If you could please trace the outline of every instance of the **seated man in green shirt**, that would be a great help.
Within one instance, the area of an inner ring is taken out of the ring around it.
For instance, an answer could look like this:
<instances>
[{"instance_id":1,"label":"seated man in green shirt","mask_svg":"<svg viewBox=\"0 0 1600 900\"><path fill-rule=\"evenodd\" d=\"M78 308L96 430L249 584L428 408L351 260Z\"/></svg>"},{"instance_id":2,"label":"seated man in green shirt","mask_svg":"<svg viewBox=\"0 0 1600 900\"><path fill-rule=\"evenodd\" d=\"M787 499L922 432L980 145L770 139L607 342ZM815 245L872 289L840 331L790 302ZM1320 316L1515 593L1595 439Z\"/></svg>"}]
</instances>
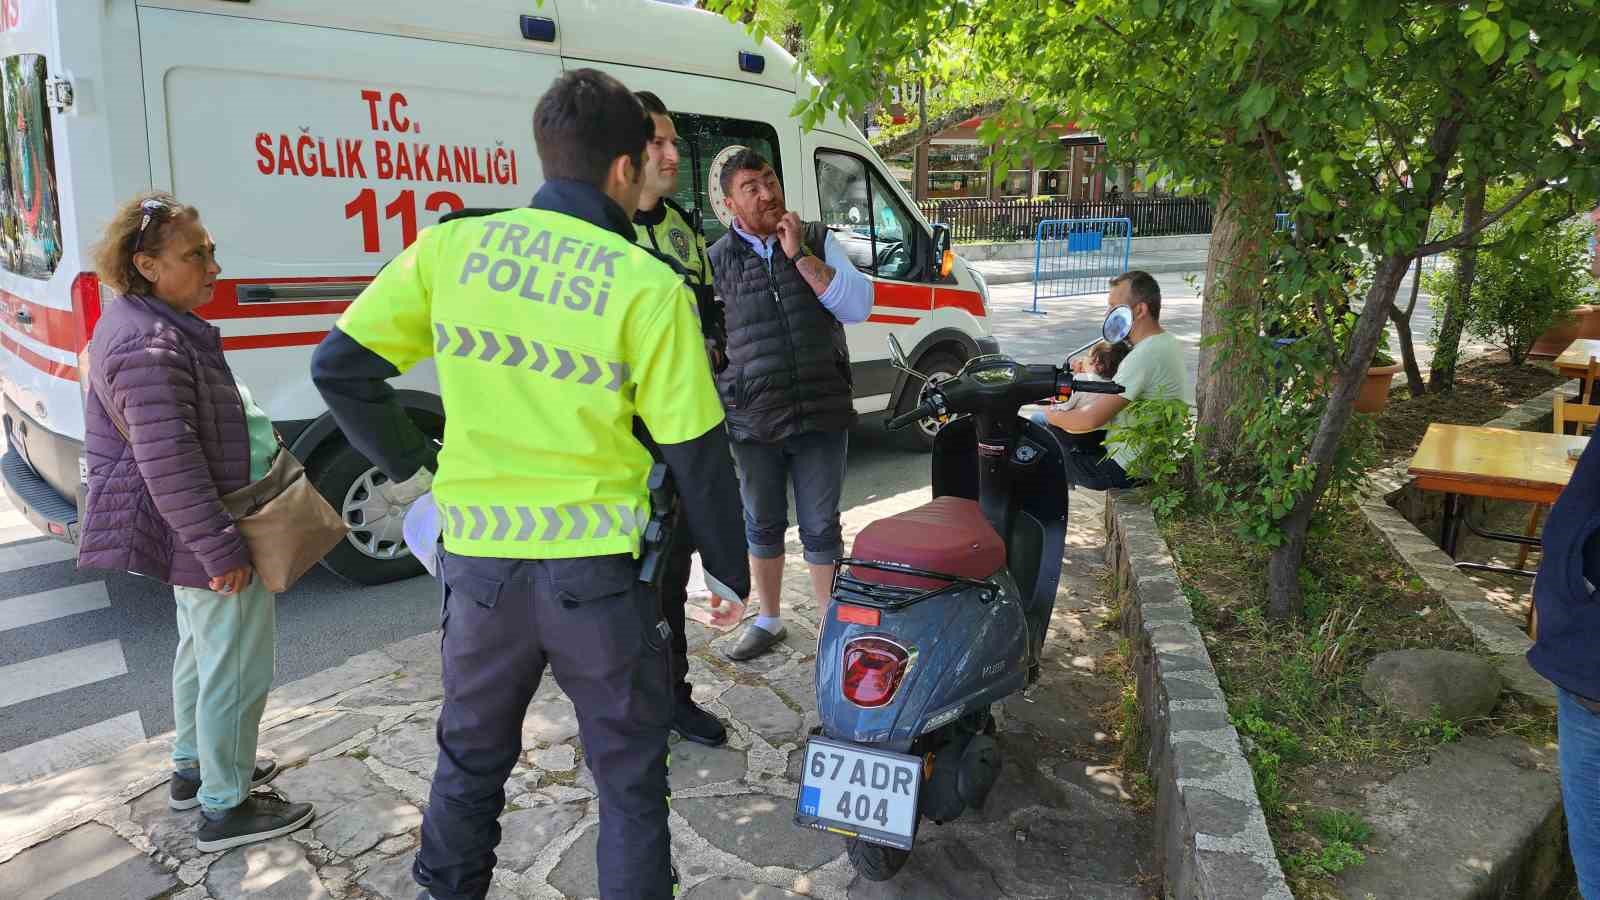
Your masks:
<instances>
[{"instance_id":1,"label":"seated man in green shirt","mask_svg":"<svg viewBox=\"0 0 1600 900\"><path fill-rule=\"evenodd\" d=\"M1094 490L1132 487L1125 467L1137 456L1138 449L1118 440L1117 427L1126 423L1130 405L1146 399L1180 399L1191 406L1194 401L1194 387L1186 373L1178 340L1159 326L1161 299L1160 286L1148 272L1134 270L1112 279L1107 307L1128 306L1134 318L1128 340L1133 348L1121 363L1113 380L1124 388L1123 394L1097 395L1089 402L1069 410L1047 410L1044 415L1050 425L1073 434L1108 429L1106 448L1073 446L1065 456L1072 484Z\"/></svg>"}]
</instances>

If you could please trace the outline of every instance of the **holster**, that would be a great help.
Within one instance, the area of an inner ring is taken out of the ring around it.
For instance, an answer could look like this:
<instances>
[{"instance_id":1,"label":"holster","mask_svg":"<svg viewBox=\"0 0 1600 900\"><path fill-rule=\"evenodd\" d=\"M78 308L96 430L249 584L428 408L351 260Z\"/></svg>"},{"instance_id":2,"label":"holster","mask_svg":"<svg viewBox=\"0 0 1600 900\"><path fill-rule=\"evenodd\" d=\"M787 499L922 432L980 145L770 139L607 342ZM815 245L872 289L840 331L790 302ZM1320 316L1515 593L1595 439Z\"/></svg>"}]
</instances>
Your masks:
<instances>
[{"instance_id":1,"label":"holster","mask_svg":"<svg viewBox=\"0 0 1600 900\"><path fill-rule=\"evenodd\" d=\"M695 295L704 337L711 341L717 352L717 361L715 371L720 372L727 367L727 337L724 304L716 298L712 286L704 284L690 284Z\"/></svg>"},{"instance_id":2,"label":"holster","mask_svg":"<svg viewBox=\"0 0 1600 900\"><path fill-rule=\"evenodd\" d=\"M651 516L644 529L642 539L639 580L651 585L659 594L664 573L668 565L678 526L678 494L670 471L664 463L656 462L650 470L647 483L651 499Z\"/></svg>"}]
</instances>

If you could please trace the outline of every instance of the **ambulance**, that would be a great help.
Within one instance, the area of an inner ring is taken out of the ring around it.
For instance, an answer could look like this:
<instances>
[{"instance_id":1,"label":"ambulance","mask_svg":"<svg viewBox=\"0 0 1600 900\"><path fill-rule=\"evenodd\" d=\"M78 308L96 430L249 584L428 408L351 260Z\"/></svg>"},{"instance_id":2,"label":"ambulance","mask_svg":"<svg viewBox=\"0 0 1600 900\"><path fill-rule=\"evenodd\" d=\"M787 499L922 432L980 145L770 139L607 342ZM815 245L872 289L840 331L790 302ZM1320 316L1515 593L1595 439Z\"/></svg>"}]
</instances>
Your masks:
<instances>
[{"instance_id":1,"label":"ambulance","mask_svg":"<svg viewBox=\"0 0 1600 900\"><path fill-rule=\"evenodd\" d=\"M677 202L697 215L712 242L728 228L714 171L730 146L753 146L778 168L792 210L828 225L875 284L872 318L848 329L857 409L863 413L912 408L917 380L890 365L885 336L894 331L922 376L950 375L972 356L997 349L986 322L987 289L978 274L949 252L948 231L925 221L853 124L836 115L808 132L789 113L813 85L784 50L707 11L650 0L454 0L0 0L0 386L3 390L4 490L42 532L74 542L84 493L84 352L104 303L115 302L91 269L89 250L119 202L156 188L198 208L217 245L223 273L212 302L199 313L220 328L228 359L353 531L324 564L356 583L383 583L422 571L402 542L403 509L389 508L378 489L385 477L343 439L308 377L311 351L378 269L428 225L456 209L526 206L542 180L529 122L538 96L564 68L595 67L658 95L674 111L684 162ZM431 364L396 380L403 404L426 432L442 435L443 413Z\"/></svg>"}]
</instances>

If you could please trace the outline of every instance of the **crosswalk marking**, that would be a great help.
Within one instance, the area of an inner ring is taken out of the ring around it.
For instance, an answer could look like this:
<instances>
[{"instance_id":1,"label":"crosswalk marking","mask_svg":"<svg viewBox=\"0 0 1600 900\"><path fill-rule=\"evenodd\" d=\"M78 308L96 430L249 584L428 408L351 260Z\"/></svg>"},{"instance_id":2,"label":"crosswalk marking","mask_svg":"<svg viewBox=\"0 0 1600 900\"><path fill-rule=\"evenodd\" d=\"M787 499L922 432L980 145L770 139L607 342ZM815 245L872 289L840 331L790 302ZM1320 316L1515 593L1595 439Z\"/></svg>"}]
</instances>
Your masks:
<instances>
[{"instance_id":1,"label":"crosswalk marking","mask_svg":"<svg viewBox=\"0 0 1600 900\"><path fill-rule=\"evenodd\" d=\"M127 668L120 641L113 639L22 662L0 667L0 709L12 705L125 674Z\"/></svg>"},{"instance_id":2,"label":"crosswalk marking","mask_svg":"<svg viewBox=\"0 0 1600 900\"><path fill-rule=\"evenodd\" d=\"M64 541L50 539L0 546L0 574L75 559L77 555L77 547Z\"/></svg>"},{"instance_id":3,"label":"crosswalk marking","mask_svg":"<svg viewBox=\"0 0 1600 900\"><path fill-rule=\"evenodd\" d=\"M48 621L65 616L107 608L111 605L104 582L78 585L0 600L0 632Z\"/></svg>"},{"instance_id":4,"label":"crosswalk marking","mask_svg":"<svg viewBox=\"0 0 1600 900\"><path fill-rule=\"evenodd\" d=\"M98 762L147 737L139 712L134 711L32 743L0 754L0 791L58 772Z\"/></svg>"}]
</instances>

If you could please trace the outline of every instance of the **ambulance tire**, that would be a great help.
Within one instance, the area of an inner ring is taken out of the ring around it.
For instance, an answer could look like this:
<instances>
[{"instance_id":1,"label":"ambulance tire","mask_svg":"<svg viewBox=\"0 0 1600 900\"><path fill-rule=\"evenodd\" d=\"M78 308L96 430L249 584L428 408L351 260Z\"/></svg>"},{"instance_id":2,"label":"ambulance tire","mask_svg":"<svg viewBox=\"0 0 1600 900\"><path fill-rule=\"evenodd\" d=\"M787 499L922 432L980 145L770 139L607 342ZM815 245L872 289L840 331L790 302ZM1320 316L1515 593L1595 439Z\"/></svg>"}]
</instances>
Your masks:
<instances>
[{"instance_id":1,"label":"ambulance tire","mask_svg":"<svg viewBox=\"0 0 1600 900\"><path fill-rule=\"evenodd\" d=\"M425 574L423 566L401 543L397 549L389 542L376 542L372 533L360 531L359 524L353 523L354 527L351 537L339 543L321 562L324 567L347 580L364 585L379 585ZM383 482L383 477L366 457L343 440L337 439L313 454L306 468L313 484L330 504L350 521L352 512L347 509L348 501L365 499L369 485ZM400 541L397 527L394 532L395 540ZM371 548L362 550L358 542Z\"/></svg>"},{"instance_id":2,"label":"ambulance tire","mask_svg":"<svg viewBox=\"0 0 1600 900\"><path fill-rule=\"evenodd\" d=\"M959 356L946 350L933 350L922 357L915 365L916 370L933 381L940 381L956 375L964 364L964 360ZM897 433L902 444L908 449L931 452L938 426L929 420L902 429ZM910 411L920 403L920 384L913 382L908 384L903 396L894 411L895 416Z\"/></svg>"}]
</instances>

